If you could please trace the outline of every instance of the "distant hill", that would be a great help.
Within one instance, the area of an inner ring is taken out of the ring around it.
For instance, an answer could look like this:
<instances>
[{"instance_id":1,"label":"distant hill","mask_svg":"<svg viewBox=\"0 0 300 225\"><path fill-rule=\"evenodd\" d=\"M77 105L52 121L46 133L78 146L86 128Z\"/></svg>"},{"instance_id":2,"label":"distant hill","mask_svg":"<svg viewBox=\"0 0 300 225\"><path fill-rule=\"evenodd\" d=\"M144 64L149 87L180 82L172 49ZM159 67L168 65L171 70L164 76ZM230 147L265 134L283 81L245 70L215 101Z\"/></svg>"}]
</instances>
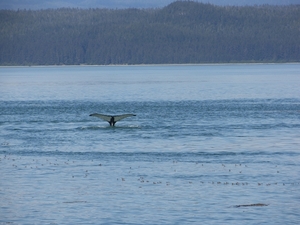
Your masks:
<instances>
[{"instance_id":1,"label":"distant hill","mask_svg":"<svg viewBox=\"0 0 300 225\"><path fill-rule=\"evenodd\" d=\"M68 8L31 11L25 10L14 11L6 10L0 10L0 65L59 65L96 64L100 65L117 64L205 63L250 62L300 62L300 5L286 6L247 6L243 7L225 6L218 6L188 1L179 1L158 9L75 9Z\"/></svg>"},{"instance_id":2,"label":"distant hill","mask_svg":"<svg viewBox=\"0 0 300 225\"><path fill-rule=\"evenodd\" d=\"M123 1L117 0L84 0L86 1L78 0L53 0L49 1L25 0L0 0L0 9L11 9L15 10L22 9L28 9L37 10L37 9L60 8L64 7L71 8L86 8L84 9L93 8L109 8L113 9L130 8L160 8L165 6L177 0L121 0ZM300 0L198 0L198 2L203 3L208 3L218 5L234 5L239 6L252 5L262 5L266 4L273 5L279 5L300 4Z\"/></svg>"}]
</instances>

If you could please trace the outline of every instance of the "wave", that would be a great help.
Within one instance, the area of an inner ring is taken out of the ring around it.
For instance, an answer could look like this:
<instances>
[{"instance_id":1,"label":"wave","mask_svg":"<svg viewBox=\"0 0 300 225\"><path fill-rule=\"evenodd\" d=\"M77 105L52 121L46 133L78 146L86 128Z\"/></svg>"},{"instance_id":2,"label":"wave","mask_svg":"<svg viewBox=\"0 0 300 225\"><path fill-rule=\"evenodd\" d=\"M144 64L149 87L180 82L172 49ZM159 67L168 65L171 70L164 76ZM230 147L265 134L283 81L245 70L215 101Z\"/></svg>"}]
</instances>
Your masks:
<instances>
[{"instance_id":1,"label":"wave","mask_svg":"<svg viewBox=\"0 0 300 225\"><path fill-rule=\"evenodd\" d=\"M129 125L117 126L119 125L113 126L106 125L102 125L100 126L83 126L75 128L77 130L93 130L112 129L114 130L119 129L123 130L121 129L138 129L143 127L139 125Z\"/></svg>"},{"instance_id":2,"label":"wave","mask_svg":"<svg viewBox=\"0 0 300 225\"><path fill-rule=\"evenodd\" d=\"M244 157L249 156L278 156L278 157L286 155L293 156L300 156L300 151L281 151L283 152L278 151L274 152L266 151L246 151L242 152L222 151L217 151L211 152L207 151L191 152L147 152L140 151L124 152L110 152L88 151L84 152L80 151L58 151L60 150L52 151L39 151L35 150L31 151L22 150L22 151L18 150L14 151L2 150L1 149L0 154L7 155L34 156L54 156L52 157L61 156L84 156L88 158L118 157L135 157L164 158L176 158L180 159L189 158L215 158L231 156L240 156ZM5 141L0 145L8 145Z\"/></svg>"}]
</instances>

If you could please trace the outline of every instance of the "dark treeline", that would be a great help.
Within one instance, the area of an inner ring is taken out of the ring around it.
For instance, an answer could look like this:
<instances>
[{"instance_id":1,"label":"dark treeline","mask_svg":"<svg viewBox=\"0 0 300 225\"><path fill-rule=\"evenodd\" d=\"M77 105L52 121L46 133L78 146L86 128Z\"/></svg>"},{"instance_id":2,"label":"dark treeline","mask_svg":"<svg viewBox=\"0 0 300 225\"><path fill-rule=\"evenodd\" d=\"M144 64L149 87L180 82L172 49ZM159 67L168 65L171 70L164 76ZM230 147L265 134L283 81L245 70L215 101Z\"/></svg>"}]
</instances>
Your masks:
<instances>
[{"instance_id":1,"label":"dark treeline","mask_svg":"<svg viewBox=\"0 0 300 225\"><path fill-rule=\"evenodd\" d=\"M24 10L15 11L5 10L0 10L0 65L40 65L101 64L141 64L186 63L249 62L300 62L300 5L282 6L255 6L237 7L231 6L223 7L189 1L177 1L161 9L124 9L120 10L102 9L71 9L67 8L32 11Z\"/></svg>"}]
</instances>

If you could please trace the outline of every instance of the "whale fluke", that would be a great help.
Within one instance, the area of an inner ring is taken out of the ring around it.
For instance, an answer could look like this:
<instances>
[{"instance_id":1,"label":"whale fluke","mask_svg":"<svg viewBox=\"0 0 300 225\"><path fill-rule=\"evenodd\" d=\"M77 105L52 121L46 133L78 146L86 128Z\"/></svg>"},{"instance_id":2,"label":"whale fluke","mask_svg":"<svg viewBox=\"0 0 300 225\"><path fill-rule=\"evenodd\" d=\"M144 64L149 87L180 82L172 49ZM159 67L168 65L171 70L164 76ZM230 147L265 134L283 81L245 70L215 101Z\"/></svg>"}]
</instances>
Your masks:
<instances>
[{"instance_id":1,"label":"whale fluke","mask_svg":"<svg viewBox=\"0 0 300 225\"><path fill-rule=\"evenodd\" d=\"M137 115L133 114L129 114L115 115L107 115L95 113L88 115L90 116L94 116L102 119L106 121L111 125L109 126L115 126L115 124L116 122L128 117L135 116Z\"/></svg>"}]
</instances>

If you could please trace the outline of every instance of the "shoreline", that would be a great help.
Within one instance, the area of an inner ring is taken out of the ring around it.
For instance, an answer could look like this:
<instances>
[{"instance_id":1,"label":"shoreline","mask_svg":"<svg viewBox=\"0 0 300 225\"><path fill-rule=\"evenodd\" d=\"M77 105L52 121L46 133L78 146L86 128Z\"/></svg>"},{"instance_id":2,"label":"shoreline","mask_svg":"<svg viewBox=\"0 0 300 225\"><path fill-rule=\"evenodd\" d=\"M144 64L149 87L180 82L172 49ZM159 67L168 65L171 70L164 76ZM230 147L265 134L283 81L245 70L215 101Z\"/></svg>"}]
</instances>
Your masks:
<instances>
[{"instance_id":1,"label":"shoreline","mask_svg":"<svg viewBox=\"0 0 300 225\"><path fill-rule=\"evenodd\" d=\"M60 68L67 67L146 67L173 66L215 66L236 65L266 65L285 64L289 65L296 64L300 64L300 62L265 62L267 63L259 62L238 62L234 63L194 63L188 64L190 63L176 64L119 64L99 65L89 65L85 64L75 65L24 65L0 66L0 68L31 68L31 67L36 68L40 68L49 67L47 68L54 67L62 67Z\"/></svg>"}]
</instances>

